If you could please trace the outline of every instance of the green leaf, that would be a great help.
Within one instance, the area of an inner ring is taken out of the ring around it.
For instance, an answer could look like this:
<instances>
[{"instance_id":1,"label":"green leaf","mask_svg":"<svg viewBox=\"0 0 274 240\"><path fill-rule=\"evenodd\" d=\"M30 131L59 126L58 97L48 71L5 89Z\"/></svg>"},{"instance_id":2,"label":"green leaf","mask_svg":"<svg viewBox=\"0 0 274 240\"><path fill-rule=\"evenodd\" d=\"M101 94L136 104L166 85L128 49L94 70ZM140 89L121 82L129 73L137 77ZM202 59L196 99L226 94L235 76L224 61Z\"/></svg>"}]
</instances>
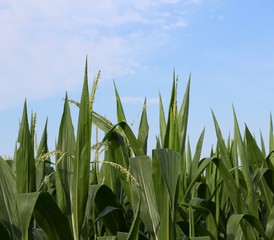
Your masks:
<instances>
[{"instance_id":1,"label":"green leaf","mask_svg":"<svg viewBox=\"0 0 274 240\"><path fill-rule=\"evenodd\" d=\"M194 224L195 232L198 236L198 234L201 236L195 237L191 237L195 239L196 238L206 237L206 239L211 239L215 240L214 236L204 227L197 224ZM182 230L185 235L189 236L189 227L190 223L185 221L178 221L177 223L178 225ZM186 239L188 239L187 237Z\"/></svg>"},{"instance_id":2,"label":"green leaf","mask_svg":"<svg viewBox=\"0 0 274 240\"><path fill-rule=\"evenodd\" d=\"M158 229L160 222L160 218L159 213L157 208L157 204L152 176L152 170L151 159L147 156L140 156L129 159L130 169L132 174L136 181L137 181L138 185L134 182L132 182L133 200L133 206L137 206L141 195L141 199L142 205L141 203L140 217L145 225L147 230L151 233L154 238L157 239L157 235Z\"/></svg>"},{"instance_id":3,"label":"green leaf","mask_svg":"<svg viewBox=\"0 0 274 240\"><path fill-rule=\"evenodd\" d=\"M139 233L140 217L140 211L141 201L141 197L140 200L138 204L137 209L135 211L135 216L130 228L129 234L128 235L127 240L138 240L139 238Z\"/></svg>"},{"instance_id":4,"label":"green leaf","mask_svg":"<svg viewBox=\"0 0 274 240\"><path fill-rule=\"evenodd\" d=\"M138 135L138 140L145 154L147 153L147 144L149 128L147 117L146 106L146 99L143 106L143 109L142 114L139 126Z\"/></svg>"},{"instance_id":5,"label":"green leaf","mask_svg":"<svg viewBox=\"0 0 274 240\"><path fill-rule=\"evenodd\" d=\"M32 192L36 190L36 173L35 168L34 151L33 146L32 137L30 133L27 114L27 105L25 101L24 108L22 118L19 131L18 139L17 141L19 146L18 146L16 154L16 184L18 193L25 193Z\"/></svg>"},{"instance_id":6,"label":"green leaf","mask_svg":"<svg viewBox=\"0 0 274 240\"><path fill-rule=\"evenodd\" d=\"M124 216L124 210L115 194L112 192L110 188L105 185L103 185L96 188L93 188L95 192L93 193L95 197L94 198L94 202L97 210L99 214L98 218L94 221L102 220L105 226L110 232L112 235L117 234L118 231L126 231L128 230L128 226L126 220Z\"/></svg>"},{"instance_id":7,"label":"green leaf","mask_svg":"<svg viewBox=\"0 0 274 240\"><path fill-rule=\"evenodd\" d=\"M183 100L179 113L179 118L178 122L180 143L181 150L181 154L183 155L185 150L185 146L187 130L188 121L189 107L190 89L191 76L190 74L188 81L184 96Z\"/></svg>"},{"instance_id":8,"label":"green leaf","mask_svg":"<svg viewBox=\"0 0 274 240\"><path fill-rule=\"evenodd\" d=\"M159 118L160 134L161 146L164 146L164 142L166 130L166 122L164 110L162 98L160 93L159 95Z\"/></svg>"},{"instance_id":9,"label":"green leaf","mask_svg":"<svg viewBox=\"0 0 274 240\"><path fill-rule=\"evenodd\" d=\"M68 221L66 217L62 212L52 197L48 192L36 192L32 193L18 194L17 196L18 208L22 231L23 237L22 239L28 239L28 231L30 222L33 214L36 221L46 234L48 239L73 239Z\"/></svg>"},{"instance_id":10,"label":"green leaf","mask_svg":"<svg viewBox=\"0 0 274 240\"><path fill-rule=\"evenodd\" d=\"M246 184L247 187L248 205L250 213L257 217L258 214L258 210L256 202L255 193L253 187L251 174L247 157L246 151L243 140L242 139L236 115L234 108L233 107L234 121L234 131L235 139L236 139L239 152L239 154L242 166L242 170Z\"/></svg>"},{"instance_id":11,"label":"green leaf","mask_svg":"<svg viewBox=\"0 0 274 240\"><path fill-rule=\"evenodd\" d=\"M212 110L212 115L214 122L216 134L218 141L217 146L218 144L218 148L220 151L221 157L220 157L223 161L225 165L226 165L229 170L230 168L231 170L232 166L229 156L228 150L225 144L225 142L222 135L219 125L215 116Z\"/></svg>"},{"instance_id":12,"label":"green leaf","mask_svg":"<svg viewBox=\"0 0 274 240\"><path fill-rule=\"evenodd\" d=\"M102 237L97 237L97 240L116 240L116 236L104 236Z\"/></svg>"},{"instance_id":13,"label":"green leaf","mask_svg":"<svg viewBox=\"0 0 274 240\"><path fill-rule=\"evenodd\" d=\"M259 168L264 167L266 167L264 159L264 157L255 140L251 134L247 126L246 126L245 130L246 146L247 157L249 164L249 165L252 169L254 171Z\"/></svg>"},{"instance_id":14,"label":"green leaf","mask_svg":"<svg viewBox=\"0 0 274 240\"><path fill-rule=\"evenodd\" d=\"M0 231L2 237L8 233L12 239L20 239L21 235L18 216L18 213L16 205L16 181L11 169L8 165L6 161L1 157L0 158L0 213L0 226L1 224Z\"/></svg>"},{"instance_id":15,"label":"green leaf","mask_svg":"<svg viewBox=\"0 0 274 240\"><path fill-rule=\"evenodd\" d=\"M159 164L161 172L158 172L159 175L160 173L163 177L165 184L167 188L170 200L170 207L174 207L176 200L176 190L179 177L181 168L181 156L182 155L177 152L171 150L165 149L155 149L157 150L153 150L153 160L151 161L157 161ZM162 196L159 193L158 197ZM160 176L155 176L156 178Z\"/></svg>"},{"instance_id":16,"label":"green leaf","mask_svg":"<svg viewBox=\"0 0 274 240\"><path fill-rule=\"evenodd\" d=\"M227 224L227 239L230 240L235 239L238 227L240 226L240 222L244 219L253 227L255 228L264 239L268 239L261 224L258 219L254 216L249 214L235 214L231 216L230 217ZM254 232L247 232L246 229L241 230L246 232L248 239L254 239L255 235L254 236Z\"/></svg>"},{"instance_id":17,"label":"green leaf","mask_svg":"<svg viewBox=\"0 0 274 240\"><path fill-rule=\"evenodd\" d=\"M272 206L271 210L270 210L267 223L265 229L266 237L267 235L268 239L273 239L274 237L274 206Z\"/></svg>"},{"instance_id":18,"label":"green leaf","mask_svg":"<svg viewBox=\"0 0 274 240\"><path fill-rule=\"evenodd\" d=\"M122 121L112 127L112 128L105 136L103 140L104 141L106 141L112 133L114 130L115 132L118 125L122 130L129 143L129 144L133 151L136 157L137 156L142 156L144 155L144 151L143 151L142 147L137 139L134 134L130 127L127 123ZM122 135L121 133L118 134Z\"/></svg>"},{"instance_id":19,"label":"green leaf","mask_svg":"<svg viewBox=\"0 0 274 240\"><path fill-rule=\"evenodd\" d=\"M154 184L156 199L161 221L159 229L159 239L176 239L176 224L177 196L178 198L177 189L177 184L178 184L181 166L181 154L177 152L171 150L165 149L158 149L154 150L153 149L152 168L153 180Z\"/></svg>"},{"instance_id":20,"label":"green leaf","mask_svg":"<svg viewBox=\"0 0 274 240\"><path fill-rule=\"evenodd\" d=\"M128 198L130 202L132 202L131 187L129 182L127 178L128 178L127 174L124 172L128 170L129 165L129 161L128 150L124 140L121 135L114 131L113 131L111 135L109 135L108 139L109 149L109 153L111 153L107 155L109 159L104 158L106 160L113 163L118 164L115 166L120 166L125 170L123 171L119 169L115 169L117 172L119 176L123 189L127 195ZM121 190L120 188L118 193L117 191L118 189L113 189L115 193L118 195L122 194ZM103 162L104 166L106 164L110 164L111 167L111 163L109 163Z\"/></svg>"},{"instance_id":21,"label":"green leaf","mask_svg":"<svg viewBox=\"0 0 274 240\"><path fill-rule=\"evenodd\" d=\"M260 134L261 148L263 150L261 150L264 157L265 158L266 157L266 153L264 139L263 138L262 133L260 130Z\"/></svg>"},{"instance_id":22,"label":"green leaf","mask_svg":"<svg viewBox=\"0 0 274 240\"><path fill-rule=\"evenodd\" d=\"M189 239L194 240L210 240L212 239L208 236L200 236L198 237L192 237Z\"/></svg>"},{"instance_id":23,"label":"green leaf","mask_svg":"<svg viewBox=\"0 0 274 240\"><path fill-rule=\"evenodd\" d=\"M50 167L48 163L47 165L46 160L50 162L50 158L49 157L46 159L42 159L42 155L48 153L47 136L47 122L49 121L46 121L46 122L41 140L37 152L35 162L36 160L36 189L40 191L40 187L46 175L46 167Z\"/></svg>"},{"instance_id":24,"label":"green leaf","mask_svg":"<svg viewBox=\"0 0 274 240\"><path fill-rule=\"evenodd\" d=\"M164 144L164 148L168 148L178 152L180 152L180 148L178 124L178 118L177 99L177 79L175 79L175 72L174 74L173 85L172 90L169 108L168 118L167 123L165 135Z\"/></svg>"},{"instance_id":25,"label":"green leaf","mask_svg":"<svg viewBox=\"0 0 274 240\"><path fill-rule=\"evenodd\" d=\"M266 182L270 189L271 189L272 193L274 193L274 170L272 169L266 169L268 170L264 173L264 177Z\"/></svg>"},{"instance_id":26,"label":"green leaf","mask_svg":"<svg viewBox=\"0 0 274 240\"><path fill-rule=\"evenodd\" d=\"M11 238L7 228L6 227L4 222L3 224L0 220L0 233L1 239L6 240L10 240Z\"/></svg>"},{"instance_id":27,"label":"green leaf","mask_svg":"<svg viewBox=\"0 0 274 240\"><path fill-rule=\"evenodd\" d=\"M115 95L116 99L117 118L117 122L122 122L122 121L126 122L126 119L123 108L119 95L118 91L114 82Z\"/></svg>"},{"instance_id":28,"label":"green leaf","mask_svg":"<svg viewBox=\"0 0 274 240\"><path fill-rule=\"evenodd\" d=\"M269 152L273 151L274 149L274 140L273 127L272 114L270 114L270 124L269 139Z\"/></svg>"},{"instance_id":29,"label":"green leaf","mask_svg":"<svg viewBox=\"0 0 274 240\"><path fill-rule=\"evenodd\" d=\"M203 142L204 138L205 130L204 128L201 134L197 143L195 153L193 158L191 162L190 169L190 174L191 178L193 178L198 168L199 161L201 156Z\"/></svg>"},{"instance_id":30,"label":"green leaf","mask_svg":"<svg viewBox=\"0 0 274 240\"><path fill-rule=\"evenodd\" d=\"M72 220L71 217L72 213L71 204L71 198L73 183L73 165L74 163L72 158L75 154L75 149L76 147L75 142L74 127L73 127L67 93L66 95L64 105L63 112L59 129L58 141L56 149L57 150L56 161L56 193L57 201L58 205L62 211L66 214L69 219L70 224Z\"/></svg>"},{"instance_id":31,"label":"green leaf","mask_svg":"<svg viewBox=\"0 0 274 240\"><path fill-rule=\"evenodd\" d=\"M79 113L78 122L77 136L76 145L76 153L74 161L73 189L73 210L74 236L75 240L79 239L84 219L87 199L88 195L90 179L90 162L91 140L91 107L89 101L88 80L87 65L86 61L85 74Z\"/></svg>"},{"instance_id":32,"label":"green leaf","mask_svg":"<svg viewBox=\"0 0 274 240\"><path fill-rule=\"evenodd\" d=\"M92 123L98 127L100 129L106 133L113 127L112 123L107 119L97 113L93 111L92 112Z\"/></svg>"},{"instance_id":33,"label":"green leaf","mask_svg":"<svg viewBox=\"0 0 274 240\"><path fill-rule=\"evenodd\" d=\"M100 169L99 175L98 177L98 181L100 184L104 184L108 186L116 195L121 194L121 176L119 176L119 174L123 175L116 169L110 164L113 162L113 158L110 152L110 150L108 147L104 152L104 160ZM118 160L120 159L115 159Z\"/></svg>"},{"instance_id":34,"label":"green leaf","mask_svg":"<svg viewBox=\"0 0 274 240\"><path fill-rule=\"evenodd\" d=\"M246 209L245 204L241 196L234 179L232 175L224 164L220 159L213 157L211 158L207 158L202 160L200 164L196 174L189 185L186 191L185 195L185 199L198 179L204 171L207 166L212 162L215 164L218 169L220 173L220 176L223 180L225 184L228 193L230 197L231 202L235 212L238 213L242 213L246 212Z\"/></svg>"},{"instance_id":35,"label":"green leaf","mask_svg":"<svg viewBox=\"0 0 274 240\"><path fill-rule=\"evenodd\" d=\"M128 233L124 232L118 232L117 235L117 240L127 240L128 238Z\"/></svg>"}]
</instances>

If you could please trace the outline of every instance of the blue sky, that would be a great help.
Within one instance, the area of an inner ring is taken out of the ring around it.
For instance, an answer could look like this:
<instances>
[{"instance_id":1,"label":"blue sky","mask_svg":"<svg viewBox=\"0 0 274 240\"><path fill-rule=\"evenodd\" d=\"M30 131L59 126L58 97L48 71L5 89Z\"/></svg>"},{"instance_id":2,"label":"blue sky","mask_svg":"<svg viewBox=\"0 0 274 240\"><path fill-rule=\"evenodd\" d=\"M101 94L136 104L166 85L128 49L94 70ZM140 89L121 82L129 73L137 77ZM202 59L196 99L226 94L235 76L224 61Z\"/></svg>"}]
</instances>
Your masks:
<instances>
[{"instance_id":1,"label":"blue sky","mask_svg":"<svg viewBox=\"0 0 274 240\"><path fill-rule=\"evenodd\" d=\"M79 100L83 79L85 56L88 55L90 84L99 69L103 72L93 109L115 122L115 105L113 85L114 80L121 96L128 122L133 122L142 107L144 97L148 98L148 114L150 126L149 144L152 149L155 143L155 135L158 135L158 95L160 90L163 97L165 106L168 106L174 67L179 78L179 104L181 101L189 74L192 73L189 125L189 136L193 147L203 128L206 127L205 144L205 155L209 150L210 146L216 142L211 112L213 109L225 137L233 128L232 103L235 107L241 129L245 128L244 123L259 137L260 129L268 141L269 116L274 107L274 28L273 1L199 0L142 0L136 1L120 0L80 1L62 0L58 1L10 0L0 0L0 91L1 95L0 108L0 155L12 155L16 140L24 101L27 97L28 111L36 111L38 118L37 132L39 141L47 116L50 151L54 149L54 143L57 137L63 106L63 98L67 90L71 99ZM71 105L75 121L78 111ZM133 124L134 129L138 129L138 121Z\"/></svg>"}]
</instances>

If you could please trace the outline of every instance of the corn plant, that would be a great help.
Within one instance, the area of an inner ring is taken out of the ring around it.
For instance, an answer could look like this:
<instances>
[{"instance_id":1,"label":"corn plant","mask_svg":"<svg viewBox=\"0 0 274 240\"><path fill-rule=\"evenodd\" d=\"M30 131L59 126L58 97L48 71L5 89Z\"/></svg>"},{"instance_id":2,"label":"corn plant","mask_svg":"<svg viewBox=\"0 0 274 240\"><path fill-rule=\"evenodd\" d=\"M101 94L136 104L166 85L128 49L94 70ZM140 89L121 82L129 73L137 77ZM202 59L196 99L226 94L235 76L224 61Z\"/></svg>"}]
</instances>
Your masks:
<instances>
[{"instance_id":1,"label":"corn plant","mask_svg":"<svg viewBox=\"0 0 274 240\"><path fill-rule=\"evenodd\" d=\"M272 116L270 120L269 155L266 154L265 143L261 135L259 145L246 125L244 134L241 134L234 108L234 129L232 137L224 138L216 117L212 110L212 116L218 142L208 158L201 159L205 129L201 132L193 156L187 134L187 127L189 110L190 76L187 84L180 108L177 103L178 87L178 80L174 72L169 106L166 117L161 94L159 98L159 123L160 129L155 148L149 154L147 146L149 127L145 98L139 125L138 134L134 133L127 121L117 87L114 83L114 93L116 98L117 122L114 124L92 109L100 74L95 79L90 92L88 85L88 71L86 62L83 88L80 102L70 100L66 92L56 148L50 152L47 145L47 120L39 145L36 144L36 115L32 114L29 125L27 106L25 102L13 159L5 160L0 156L0 239L119 239L159 239L274 239L274 209L273 205L274 195L274 140ZM74 128L70 108L72 103L79 108L78 125ZM95 136L99 130L105 133L100 142L96 135L96 142L92 144L92 124L97 128Z\"/></svg>"}]
</instances>

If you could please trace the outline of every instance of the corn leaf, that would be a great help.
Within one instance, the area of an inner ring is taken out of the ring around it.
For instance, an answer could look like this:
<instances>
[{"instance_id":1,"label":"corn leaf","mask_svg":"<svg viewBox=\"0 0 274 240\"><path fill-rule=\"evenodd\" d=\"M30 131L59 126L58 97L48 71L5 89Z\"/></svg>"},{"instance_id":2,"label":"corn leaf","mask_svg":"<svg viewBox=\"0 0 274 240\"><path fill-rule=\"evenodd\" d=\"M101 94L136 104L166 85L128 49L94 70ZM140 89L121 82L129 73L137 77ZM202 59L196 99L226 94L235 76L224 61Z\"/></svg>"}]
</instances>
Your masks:
<instances>
[{"instance_id":1,"label":"corn leaf","mask_svg":"<svg viewBox=\"0 0 274 240\"><path fill-rule=\"evenodd\" d=\"M258 209L256 204L255 193L253 187L251 174L248 162L246 151L241 135L236 115L234 108L233 107L234 121L234 129L235 139L236 139L239 152L240 160L241 160L243 173L247 188L248 202L249 209L251 214L255 216L259 215L258 214Z\"/></svg>"},{"instance_id":2,"label":"corn leaf","mask_svg":"<svg viewBox=\"0 0 274 240\"><path fill-rule=\"evenodd\" d=\"M244 213L246 210L245 204L239 192L236 184L234 179L232 175L224 164L220 159L214 157L210 158L206 158L201 162L196 174L189 185L187 191L186 189L185 198L186 199L188 193L189 193L199 177L200 177L202 173L209 164L212 161L216 166L217 167L224 182L232 204L235 212L238 213Z\"/></svg>"},{"instance_id":3,"label":"corn leaf","mask_svg":"<svg viewBox=\"0 0 274 240\"><path fill-rule=\"evenodd\" d=\"M272 114L270 114L270 124L269 139L269 152L273 151L274 149L274 140L273 127Z\"/></svg>"},{"instance_id":4,"label":"corn leaf","mask_svg":"<svg viewBox=\"0 0 274 240\"><path fill-rule=\"evenodd\" d=\"M265 229L266 237L267 235L268 239L273 239L274 237L274 206L272 206L271 210L270 210L267 223Z\"/></svg>"},{"instance_id":5,"label":"corn leaf","mask_svg":"<svg viewBox=\"0 0 274 240\"><path fill-rule=\"evenodd\" d=\"M30 133L27 114L27 105L25 101L19 132L18 139L17 141L19 146L18 146L16 154L16 184L18 193L25 193L32 192L36 190L36 177L35 166L34 153L32 137Z\"/></svg>"},{"instance_id":6,"label":"corn leaf","mask_svg":"<svg viewBox=\"0 0 274 240\"><path fill-rule=\"evenodd\" d=\"M95 125L100 129L106 133L113 127L112 123L107 119L101 116L93 111L92 112L92 123Z\"/></svg>"},{"instance_id":7,"label":"corn leaf","mask_svg":"<svg viewBox=\"0 0 274 240\"><path fill-rule=\"evenodd\" d=\"M229 156L228 150L225 144L225 142L220 129L219 125L215 116L212 110L212 115L215 127L216 134L218 141L218 148L220 151L221 157L220 157L223 161L226 166L227 166L229 170L230 168L231 170L232 166Z\"/></svg>"},{"instance_id":8,"label":"corn leaf","mask_svg":"<svg viewBox=\"0 0 274 240\"><path fill-rule=\"evenodd\" d=\"M7 240L11 239L11 237L9 233L7 227L6 229L5 223L1 222L0 223L0 234L1 238L5 240L7 239ZM13 239L18 239L14 237Z\"/></svg>"},{"instance_id":9,"label":"corn leaf","mask_svg":"<svg viewBox=\"0 0 274 240\"><path fill-rule=\"evenodd\" d=\"M47 122L49 121L46 121L46 122L42 136L37 152L35 162L36 160L36 189L39 190L40 190L41 185L46 175L46 168L50 165L46 163L46 161L50 161L50 158L48 157L45 159L41 157L47 153L48 153L47 136Z\"/></svg>"},{"instance_id":10,"label":"corn leaf","mask_svg":"<svg viewBox=\"0 0 274 240\"><path fill-rule=\"evenodd\" d=\"M258 219L254 216L249 214L237 214L230 216L230 217L227 224L227 239L230 240L234 239L236 238L237 230L240 225L240 222L244 219L253 227L255 228L264 239L268 239L262 226ZM255 239L254 236L255 238L254 232L250 231L251 232L247 232L246 229L242 229L242 231L244 231L248 238L249 239Z\"/></svg>"},{"instance_id":11,"label":"corn leaf","mask_svg":"<svg viewBox=\"0 0 274 240\"><path fill-rule=\"evenodd\" d=\"M68 103L68 97L66 93L64 105L63 112L59 129L58 141L57 145L56 166L56 193L57 201L58 205L62 211L66 214L69 220L70 224L72 220L71 217L72 213L71 204L72 198L71 200L73 181L73 161L72 157L74 156L75 152L75 141L74 128L72 122L69 104Z\"/></svg>"},{"instance_id":12,"label":"corn leaf","mask_svg":"<svg viewBox=\"0 0 274 240\"><path fill-rule=\"evenodd\" d=\"M147 142L148 138L149 128L147 117L146 106L146 99L143 106L143 109L142 114L139 126L138 135L138 140L140 144L142 147L143 151L146 156L147 152Z\"/></svg>"},{"instance_id":13,"label":"corn leaf","mask_svg":"<svg viewBox=\"0 0 274 240\"><path fill-rule=\"evenodd\" d=\"M177 81L175 78L175 74L174 72L174 77L172 90L169 108L168 118L167 123L165 135L164 144L163 148L168 148L178 152L180 152L180 148L178 124L178 118L177 99Z\"/></svg>"},{"instance_id":14,"label":"corn leaf","mask_svg":"<svg viewBox=\"0 0 274 240\"><path fill-rule=\"evenodd\" d=\"M119 169L115 169L117 172L119 176L123 189L127 195L129 201L132 202L131 186L130 185L127 174L124 172L128 170L129 165L129 161L128 150L124 140L121 135L113 131L111 135L109 135L108 142L109 146L109 150L110 156L109 154L110 159L107 159L107 160L116 164L116 168L118 166L123 168L123 170ZM115 193L119 195L123 193L123 191L116 189L116 191L114 190Z\"/></svg>"},{"instance_id":15,"label":"corn leaf","mask_svg":"<svg viewBox=\"0 0 274 240\"><path fill-rule=\"evenodd\" d=\"M140 217L140 211L141 201L141 197L140 200L138 204L137 209L135 211L135 216L133 221L128 235L127 240L138 240L139 238L139 233Z\"/></svg>"},{"instance_id":16,"label":"corn leaf","mask_svg":"<svg viewBox=\"0 0 274 240\"><path fill-rule=\"evenodd\" d=\"M160 134L160 142L162 147L164 146L164 142L166 131L166 122L164 110L162 98L161 94L159 94L159 118Z\"/></svg>"},{"instance_id":17,"label":"corn leaf","mask_svg":"<svg viewBox=\"0 0 274 240\"><path fill-rule=\"evenodd\" d=\"M115 95L116 99L117 118L117 122L120 122L125 121L126 123L126 119L123 108L119 94L115 84L114 82Z\"/></svg>"},{"instance_id":18,"label":"corn leaf","mask_svg":"<svg viewBox=\"0 0 274 240\"><path fill-rule=\"evenodd\" d=\"M157 208L157 204L154 186L153 182L152 175L151 176L152 170L151 159L147 156L139 156L137 157L129 159L130 169L131 173L137 182L138 184L137 186L135 182L132 183L133 199L134 203L133 206L137 206L137 205L141 196L141 203L140 217L150 234L157 240L157 235L158 229L160 222L160 218L159 213Z\"/></svg>"},{"instance_id":19,"label":"corn leaf","mask_svg":"<svg viewBox=\"0 0 274 240\"><path fill-rule=\"evenodd\" d=\"M93 224L98 221L102 220L104 224L109 231L112 235L116 235L118 231L126 231L128 230L128 226L126 220L124 216L124 210L120 203L119 204L119 200L116 195L112 192L110 188L105 185L100 185L102 186L94 187L92 188L94 197L94 201L97 211L99 215Z\"/></svg>"},{"instance_id":20,"label":"corn leaf","mask_svg":"<svg viewBox=\"0 0 274 240\"><path fill-rule=\"evenodd\" d=\"M97 237L97 240L116 240L117 239L116 236L105 236L101 237Z\"/></svg>"},{"instance_id":21,"label":"corn leaf","mask_svg":"<svg viewBox=\"0 0 274 240\"><path fill-rule=\"evenodd\" d=\"M188 81L184 96L183 100L179 113L179 121L178 125L179 129L179 135L180 143L181 153L183 156L183 154L185 150L185 146L187 130L189 107L190 89L191 76L190 74Z\"/></svg>"},{"instance_id":22,"label":"corn leaf","mask_svg":"<svg viewBox=\"0 0 274 240\"><path fill-rule=\"evenodd\" d=\"M115 194L120 194L121 192L121 183L119 175L119 171L112 166L111 163L112 161L113 163L113 158L110 152L110 150L108 147L104 152L104 160L100 169L99 175L98 178L98 183L107 185Z\"/></svg>"},{"instance_id":23,"label":"corn leaf","mask_svg":"<svg viewBox=\"0 0 274 240\"><path fill-rule=\"evenodd\" d=\"M130 127L126 122L122 121L112 127L112 128L105 136L103 140L104 141L106 141L112 133L112 132L116 131L117 126L119 126L123 132L125 134L119 134L121 135L125 135L128 141L130 146L132 149L136 157L137 156L143 156L144 154L143 148L142 147L137 139L134 134Z\"/></svg>"},{"instance_id":24,"label":"corn leaf","mask_svg":"<svg viewBox=\"0 0 274 240\"><path fill-rule=\"evenodd\" d=\"M32 215L33 215L36 221L46 234L48 239L73 239L68 221L65 215L61 211L56 203L52 197L48 192L34 192L32 193L28 193L18 194L17 197L19 216L21 224L22 234L22 239L29 239L29 225L31 221Z\"/></svg>"},{"instance_id":25,"label":"corn leaf","mask_svg":"<svg viewBox=\"0 0 274 240\"><path fill-rule=\"evenodd\" d=\"M76 153L74 161L73 190L73 212L74 236L75 240L79 239L82 227L84 220L87 198L88 197L90 172L90 162L91 140L91 107L89 103L88 78L87 65L86 61L84 83L83 87L78 120L78 124L76 146Z\"/></svg>"},{"instance_id":26,"label":"corn leaf","mask_svg":"<svg viewBox=\"0 0 274 240\"><path fill-rule=\"evenodd\" d=\"M197 143L195 153L193 158L191 162L190 169L190 177L193 178L198 168L199 161L201 156L203 141L204 139L205 129L203 129L202 133L201 133Z\"/></svg>"},{"instance_id":27,"label":"corn leaf","mask_svg":"<svg viewBox=\"0 0 274 240\"><path fill-rule=\"evenodd\" d=\"M181 166L181 157L180 153L171 150L165 149L157 149L153 151L152 166L153 181L154 183L156 199L161 220L160 224L159 235L158 233L159 239L176 239L176 221L177 199L178 195L177 190L177 184L178 184Z\"/></svg>"},{"instance_id":28,"label":"corn leaf","mask_svg":"<svg viewBox=\"0 0 274 240\"><path fill-rule=\"evenodd\" d=\"M1 157L0 158L0 213L0 230L1 236L9 235L11 239L21 239L21 233L19 224L18 213L16 205L16 181L11 169L8 165L6 161Z\"/></svg>"}]
</instances>

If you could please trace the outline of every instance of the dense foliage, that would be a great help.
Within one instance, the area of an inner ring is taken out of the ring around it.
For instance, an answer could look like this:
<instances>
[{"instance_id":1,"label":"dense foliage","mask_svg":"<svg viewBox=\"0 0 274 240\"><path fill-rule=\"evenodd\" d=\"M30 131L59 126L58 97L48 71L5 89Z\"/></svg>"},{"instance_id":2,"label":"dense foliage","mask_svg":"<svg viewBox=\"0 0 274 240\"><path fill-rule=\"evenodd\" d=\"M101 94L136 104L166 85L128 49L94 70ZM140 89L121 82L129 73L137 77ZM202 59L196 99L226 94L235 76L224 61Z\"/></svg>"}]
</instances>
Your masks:
<instances>
[{"instance_id":1,"label":"dense foliage","mask_svg":"<svg viewBox=\"0 0 274 240\"><path fill-rule=\"evenodd\" d=\"M47 122L38 149L35 148L35 114L29 123L26 102L23 111L15 152L13 159L0 159L0 239L106 239L155 239L159 240L176 239L274 239L274 152L274 140L272 120L270 126L269 154L267 156L263 138L259 146L247 127L242 137L234 111L234 136L225 141L213 112L212 114L217 138L216 149L212 149L209 158L200 159L204 135L203 130L192 157L189 144L186 140L189 103L190 79L188 82L181 107L177 109L177 82L175 74L168 113L166 119L161 97L159 97L159 116L160 132L155 149L151 153L147 153L147 142L149 129L145 100L137 136L133 132L126 119L117 89L115 88L117 111L117 125L112 123L94 111L92 107L99 76L95 79L91 92L89 93L86 65L82 95L80 103L65 98L64 107L55 151L49 152L47 144ZM104 132L105 136L101 142L91 143L92 124ZM70 111L70 103L75 104L79 107L78 125L75 132Z\"/></svg>"}]
</instances>

